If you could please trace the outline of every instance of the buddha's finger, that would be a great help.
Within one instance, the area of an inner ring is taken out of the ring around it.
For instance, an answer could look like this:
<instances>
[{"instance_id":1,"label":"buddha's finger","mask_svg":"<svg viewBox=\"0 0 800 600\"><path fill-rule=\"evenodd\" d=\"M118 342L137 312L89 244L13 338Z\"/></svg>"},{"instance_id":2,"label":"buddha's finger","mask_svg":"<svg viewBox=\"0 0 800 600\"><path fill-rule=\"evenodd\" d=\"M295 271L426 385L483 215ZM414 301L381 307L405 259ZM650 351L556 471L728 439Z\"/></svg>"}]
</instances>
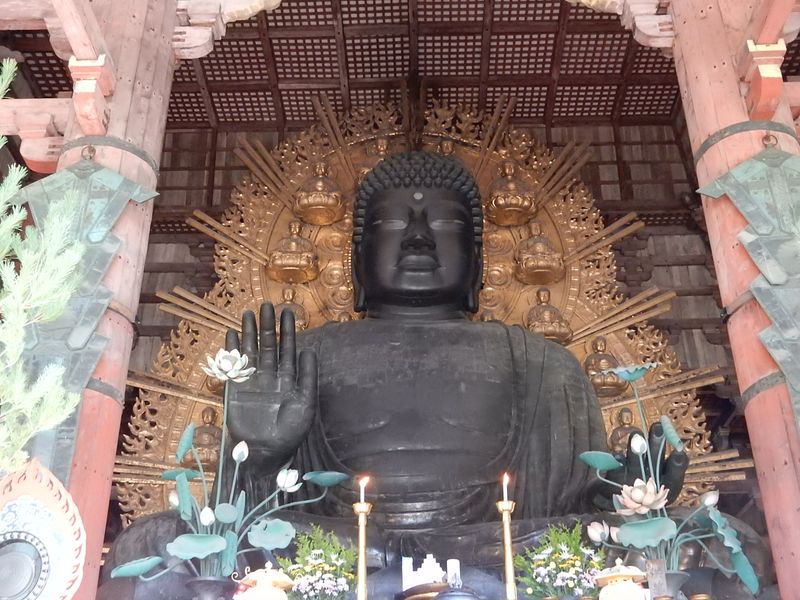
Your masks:
<instances>
[{"instance_id":1,"label":"buddha's finger","mask_svg":"<svg viewBox=\"0 0 800 600\"><path fill-rule=\"evenodd\" d=\"M681 451L674 451L666 461L664 471L660 482L669 489L668 500L669 503L673 502L678 496L683 486L686 471L689 465L689 459L685 452Z\"/></svg>"},{"instance_id":2,"label":"buddha's finger","mask_svg":"<svg viewBox=\"0 0 800 600\"><path fill-rule=\"evenodd\" d=\"M277 361L277 352L275 322L275 313L272 303L266 302L260 306L259 341L259 369L268 373L273 373L276 367Z\"/></svg>"},{"instance_id":3,"label":"buddha's finger","mask_svg":"<svg viewBox=\"0 0 800 600\"><path fill-rule=\"evenodd\" d=\"M666 453L666 444L664 443L665 437L662 425L659 423L654 423L651 427L649 432L648 441L649 451L651 455L653 466L663 463Z\"/></svg>"},{"instance_id":4,"label":"buddha's finger","mask_svg":"<svg viewBox=\"0 0 800 600\"><path fill-rule=\"evenodd\" d=\"M228 351L239 350L239 338L238 334L236 330L231 328L226 332L225 343L225 349Z\"/></svg>"},{"instance_id":5,"label":"buddha's finger","mask_svg":"<svg viewBox=\"0 0 800 600\"><path fill-rule=\"evenodd\" d=\"M309 401L312 405L316 402L318 381L317 360L316 354L313 350L305 349L299 353L298 362L298 369L297 384L300 396Z\"/></svg>"},{"instance_id":6,"label":"buddha's finger","mask_svg":"<svg viewBox=\"0 0 800 600\"><path fill-rule=\"evenodd\" d=\"M243 354L247 356L249 364L255 364L258 356L258 347L257 349L258 338L256 318L253 311L248 310L243 313L242 318L242 333L241 350Z\"/></svg>"},{"instance_id":7,"label":"buddha's finger","mask_svg":"<svg viewBox=\"0 0 800 600\"><path fill-rule=\"evenodd\" d=\"M294 384L296 374L295 365L296 361L295 344L295 318L292 309L286 309L282 311L280 319L279 360L278 373L280 378L288 383Z\"/></svg>"}]
</instances>

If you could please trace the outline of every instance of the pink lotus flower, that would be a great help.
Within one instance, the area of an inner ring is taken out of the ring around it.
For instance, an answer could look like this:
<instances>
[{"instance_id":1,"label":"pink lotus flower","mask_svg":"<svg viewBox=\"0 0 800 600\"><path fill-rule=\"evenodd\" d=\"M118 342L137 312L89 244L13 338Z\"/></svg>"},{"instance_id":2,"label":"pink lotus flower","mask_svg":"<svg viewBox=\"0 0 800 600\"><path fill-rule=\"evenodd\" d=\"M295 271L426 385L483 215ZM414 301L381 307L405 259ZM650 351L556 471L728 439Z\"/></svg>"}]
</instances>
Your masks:
<instances>
[{"instance_id":1,"label":"pink lotus flower","mask_svg":"<svg viewBox=\"0 0 800 600\"><path fill-rule=\"evenodd\" d=\"M636 479L633 486L623 486L621 494L615 496L617 502L623 506L623 508L618 508L617 513L627 516L631 516L635 514L643 515L652 510L657 510L663 508L666 504L668 494L669 490L662 485L660 489L657 489L654 479L650 478L646 483L640 479Z\"/></svg>"}]
</instances>

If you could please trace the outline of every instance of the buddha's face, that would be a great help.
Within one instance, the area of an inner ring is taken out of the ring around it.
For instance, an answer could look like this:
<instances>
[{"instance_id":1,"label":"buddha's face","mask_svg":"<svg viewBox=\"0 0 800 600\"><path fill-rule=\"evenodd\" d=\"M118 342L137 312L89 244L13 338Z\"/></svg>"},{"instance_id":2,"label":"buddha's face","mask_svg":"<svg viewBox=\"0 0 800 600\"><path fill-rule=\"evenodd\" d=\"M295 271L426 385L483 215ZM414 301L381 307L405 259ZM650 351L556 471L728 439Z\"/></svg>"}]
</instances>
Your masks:
<instances>
[{"instance_id":1,"label":"buddha's face","mask_svg":"<svg viewBox=\"0 0 800 600\"><path fill-rule=\"evenodd\" d=\"M474 241L474 232L469 208L454 190L421 187L384 190L366 205L362 242L356 247L355 264L359 284L363 287L367 305L386 304L417 306L427 306L463 303L475 284L479 267L479 258Z\"/></svg>"}]
</instances>

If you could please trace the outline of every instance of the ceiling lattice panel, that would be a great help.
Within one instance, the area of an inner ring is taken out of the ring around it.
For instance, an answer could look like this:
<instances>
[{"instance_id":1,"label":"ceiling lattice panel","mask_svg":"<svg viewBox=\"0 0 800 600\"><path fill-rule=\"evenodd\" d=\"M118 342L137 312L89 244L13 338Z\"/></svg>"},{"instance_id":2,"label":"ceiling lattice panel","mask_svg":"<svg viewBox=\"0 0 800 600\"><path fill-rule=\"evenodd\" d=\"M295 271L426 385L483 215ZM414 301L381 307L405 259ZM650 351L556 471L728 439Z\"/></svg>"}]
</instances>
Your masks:
<instances>
[{"instance_id":1,"label":"ceiling lattice panel","mask_svg":"<svg viewBox=\"0 0 800 600\"><path fill-rule=\"evenodd\" d=\"M346 40L348 74L352 79L373 78L404 78L409 71L409 64L410 50L408 37L402 36L377 36L371 37L350 38Z\"/></svg>"},{"instance_id":2,"label":"ceiling lattice panel","mask_svg":"<svg viewBox=\"0 0 800 600\"><path fill-rule=\"evenodd\" d=\"M202 60L206 79L210 82L261 80L268 80L268 68L265 60L263 47L260 39L232 39L224 38L215 42L215 50Z\"/></svg>"},{"instance_id":3,"label":"ceiling lattice panel","mask_svg":"<svg viewBox=\"0 0 800 600\"><path fill-rule=\"evenodd\" d=\"M528 124L612 121L622 124L672 122L678 102L673 62L656 50L637 45L616 16L601 14L557 0L492 0L379 0L284 0L278 10L228 25L226 36L216 42L212 53L201 59L181 62L175 74L168 123L170 128L215 127L228 131L261 129L282 132L299 128L316 118L311 98L325 90L338 110L397 97L404 81L415 96L424 87L429 96L482 109L494 103L500 94L511 94L519 100L511 119ZM0 44L24 53L26 72L37 95L50 96L71 90L69 73L50 48L46 32L0 33ZM786 61L800 71L800 53L791 45Z\"/></svg>"},{"instance_id":4,"label":"ceiling lattice panel","mask_svg":"<svg viewBox=\"0 0 800 600\"><path fill-rule=\"evenodd\" d=\"M561 65L561 73L586 75L597 74L608 74L621 75L625 61L625 56L629 43L633 43L628 33L608 33L602 36L591 33L568 33L565 39Z\"/></svg>"},{"instance_id":5,"label":"ceiling lattice panel","mask_svg":"<svg viewBox=\"0 0 800 600\"><path fill-rule=\"evenodd\" d=\"M518 0L495 0L493 17L499 21L558 21L561 4L561 0L540 0L533 2L521 2Z\"/></svg>"},{"instance_id":6,"label":"ceiling lattice panel","mask_svg":"<svg viewBox=\"0 0 800 600\"><path fill-rule=\"evenodd\" d=\"M555 40L556 33L542 33L538 34L525 33L521 34L499 34L493 35L490 41L489 64L489 71L493 76L512 75L547 74L550 72L552 63L552 50Z\"/></svg>"},{"instance_id":7,"label":"ceiling lattice panel","mask_svg":"<svg viewBox=\"0 0 800 600\"><path fill-rule=\"evenodd\" d=\"M384 0L377 2L365 2L361 0L341 0L343 25L369 25L377 23L392 24L408 23L409 5L407 0Z\"/></svg>"}]
</instances>

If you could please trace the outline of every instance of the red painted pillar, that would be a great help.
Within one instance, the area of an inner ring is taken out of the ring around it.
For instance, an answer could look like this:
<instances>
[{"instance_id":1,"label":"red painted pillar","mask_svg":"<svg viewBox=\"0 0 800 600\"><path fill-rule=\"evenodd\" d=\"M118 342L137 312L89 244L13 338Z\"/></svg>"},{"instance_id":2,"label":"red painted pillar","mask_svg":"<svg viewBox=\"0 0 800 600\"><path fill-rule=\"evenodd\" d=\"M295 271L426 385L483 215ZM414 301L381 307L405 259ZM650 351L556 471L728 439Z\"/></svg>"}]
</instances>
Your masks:
<instances>
[{"instance_id":1,"label":"red painted pillar","mask_svg":"<svg viewBox=\"0 0 800 600\"><path fill-rule=\"evenodd\" d=\"M107 393L87 390L80 405L77 438L71 472L67 486L81 513L87 532L87 555L83 582L76 599L91 600L96 596L100 561L132 338L132 323L136 313L141 286L153 206L151 201L143 204L129 203L112 232L122 240L121 248L104 280L104 285L114 292L114 299L97 330L110 340L93 376ZM157 175L142 155L149 157L157 165L161 156L170 90L175 63L172 47L172 38L177 19L175 0L94 0L91 4L116 68L116 87L113 95L108 98L110 112L107 139L95 144L97 162L139 184L154 190ZM80 146L61 155L58 168L67 167L80 159ZM66 134L66 141L77 139L84 135L74 124Z\"/></svg>"},{"instance_id":2,"label":"red painted pillar","mask_svg":"<svg viewBox=\"0 0 800 600\"><path fill-rule=\"evenodd\" d=\"M730 317L728 329L737 376L743 397L748 399L745 412L781 594L785 598L795 597L800 587L800 445L797 424L785 384L752 387L779 370L758 337L758 333L770 325L770 321L757 303L752 299ZM750 120L734 64L740 49L730 43L725 21L736 20L737 16L721 12L719 0L671 0L675 31L674 56L692 147L695 153L709 136L728 126ZM703 206L723 304L727 306L742 295L759 272L735 236L748 224L726 196L719 199L703 198ZM762 150L761 132L735 134L716 144L699 159L696 166L699 185L705 185ZM789 136L776 134L782 149L798 154L798 144ZM785 102L779 109L775 119L792 124ZM750 11L750 3L728 3L726 10Z\"/></svg>"}]
</instances>

